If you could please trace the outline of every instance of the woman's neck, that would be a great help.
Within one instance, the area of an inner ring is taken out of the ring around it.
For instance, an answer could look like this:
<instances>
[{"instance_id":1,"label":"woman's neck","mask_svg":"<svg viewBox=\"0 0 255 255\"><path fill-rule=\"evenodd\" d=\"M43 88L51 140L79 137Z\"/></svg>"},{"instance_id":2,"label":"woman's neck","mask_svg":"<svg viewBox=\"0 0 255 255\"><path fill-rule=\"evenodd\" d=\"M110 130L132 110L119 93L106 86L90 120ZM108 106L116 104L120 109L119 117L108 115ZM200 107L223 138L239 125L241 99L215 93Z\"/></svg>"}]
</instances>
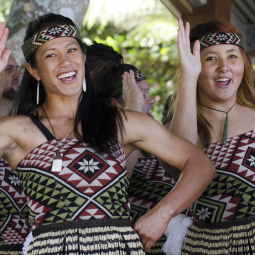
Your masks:
<instances>
[{"instance_id":1,"label":"woman's neck","mask_svg":"<svg viewBox=\"0 0 255 255\"><path fill-rule=\"evenodd\" d=\"M78 105L78 100L74 98L66 97L57 97L51 96L50 98L46 97L46 99L42 106L47 113L49 117L54 118L62 118L62 117L66 118L70 118L74 119L75 117Z\"/></svg>"}]
</instances>

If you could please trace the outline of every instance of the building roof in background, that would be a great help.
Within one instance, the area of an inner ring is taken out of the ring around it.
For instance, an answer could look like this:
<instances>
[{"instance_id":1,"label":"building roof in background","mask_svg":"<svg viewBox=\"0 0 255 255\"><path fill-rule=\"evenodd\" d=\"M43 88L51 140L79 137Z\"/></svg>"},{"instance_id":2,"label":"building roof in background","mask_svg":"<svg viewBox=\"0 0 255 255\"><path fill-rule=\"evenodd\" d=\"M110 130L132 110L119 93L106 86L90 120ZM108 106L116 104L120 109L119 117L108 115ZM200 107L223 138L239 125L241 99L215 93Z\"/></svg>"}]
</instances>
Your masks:
<instances>
[{"instance_id":1,"label":"building roof in background","mask_svg":"<svg viewBox=\"0 0 255 255\"><path fill-rule=\"evenodd\" d=\"M232 0L231 5L230 22L236 26L241 32L243 34L246 50L250 55L253 59L253 63L255 63L255 0ZM208 1L214 1L212 0L160 0L173 14L177 18L181 18L183 14L192 14L193 8L198 6L202 6L206 5Z\"/></svg>"}]
</instances>

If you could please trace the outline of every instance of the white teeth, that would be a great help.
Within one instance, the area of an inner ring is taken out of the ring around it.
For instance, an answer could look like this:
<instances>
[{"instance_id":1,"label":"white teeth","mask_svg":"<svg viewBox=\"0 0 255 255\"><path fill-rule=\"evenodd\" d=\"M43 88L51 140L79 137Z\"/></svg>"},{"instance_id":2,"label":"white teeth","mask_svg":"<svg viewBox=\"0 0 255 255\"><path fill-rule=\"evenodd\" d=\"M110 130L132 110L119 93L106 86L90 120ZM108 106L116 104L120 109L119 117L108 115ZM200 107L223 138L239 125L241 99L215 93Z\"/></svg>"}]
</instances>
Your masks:
<instances>
[{"instance_id":1,"label":"white teeth","mask_svg":"<svg viewBox=\"0 0 255 255\"><path fill-rule=\"evenodd\" d=\"M58 76L59 79L65 78L75 75L75 72L73 71L71 72L65 73Z\"/></svg>"},{"instance_id":2,"label":"white teeth","mask_svg":"<svg viewBox=\"0 0 255 255\"><path fill-rule=\"evenodd\" d=\"M227 78L219 78L215 80L217 81L224 82L225 81L229 81L231 79Z\"/></svg>"}]
</instances>

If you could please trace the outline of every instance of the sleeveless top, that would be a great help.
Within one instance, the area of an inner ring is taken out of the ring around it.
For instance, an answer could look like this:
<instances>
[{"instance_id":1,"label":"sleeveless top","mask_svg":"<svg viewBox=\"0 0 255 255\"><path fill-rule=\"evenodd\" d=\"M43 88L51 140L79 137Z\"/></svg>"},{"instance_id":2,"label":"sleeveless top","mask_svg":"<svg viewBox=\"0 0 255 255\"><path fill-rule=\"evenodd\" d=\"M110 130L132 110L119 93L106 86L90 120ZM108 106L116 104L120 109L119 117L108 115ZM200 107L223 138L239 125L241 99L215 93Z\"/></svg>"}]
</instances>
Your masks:
<instances>
[{"instance_id":1,"label":"sleeveless top","mask_svg":"<svg viewBox=\"0 0 255 255\"><path fill-rule=\"evenodd\" d=\"M161 200L171 191L175 184L175 180L173 176L169 175L164 169L157 158L139 158L137 163L133 171L128 190L128 197L131 207L131 215L134 223L142 216L152 209L157 203Z\"/></svg>"},{"instance_id":2,"label":"sleeveless top","mask_svg":"<svg viewBox=\"0 0 255 255\"><path fill-rule=\"evenodd\" d=\"M128 180L125 155L122 147L118 144L111 146L111 155L105 153L99 154L87 144L75 138L64 139L55 139L45 126L31 115L29 116L43 133L48 141L34 148L19 164L17 168L18 175L21 181L28 203L30 220L33 224L33 229L41 225L69 221L110 218L119 219L131 219L129 214L130 206L127 197ZM59 147L63 153L62 164L62 169L60 173L51 171L53 158Z\"/></svg>"},{"instance_id":3,"label":"sleeveless top","mask_svg":"<svg viewBox=\"0 0 255 255\"><path fill-rule=\"evenodd\" d=\"M14 172L8 164L6 160L0 158L0 234L0 250L3 245L12 247L23 244L30 230L30 224L26 219L28 216L28 211L26 198L16 172Z\"/></svg>"},{"instance_id":4,"label":"sleeveless top","mask_svg":"<svg viewBox=\"0 0 255 255\"><path fill-rule=\"evenodd\" d=\"M193 210L197 220L212 223L217 223L234 219L244 218L254 215L255 211L255 130L253 130L228 139L226 145L224 145L220 142L213 143L210 147L203 150L215 165L217 173L217 177L212 181L203 194L193 205ZM185 213L190 215L189 210Z\"/></svg>"}]
</instances>

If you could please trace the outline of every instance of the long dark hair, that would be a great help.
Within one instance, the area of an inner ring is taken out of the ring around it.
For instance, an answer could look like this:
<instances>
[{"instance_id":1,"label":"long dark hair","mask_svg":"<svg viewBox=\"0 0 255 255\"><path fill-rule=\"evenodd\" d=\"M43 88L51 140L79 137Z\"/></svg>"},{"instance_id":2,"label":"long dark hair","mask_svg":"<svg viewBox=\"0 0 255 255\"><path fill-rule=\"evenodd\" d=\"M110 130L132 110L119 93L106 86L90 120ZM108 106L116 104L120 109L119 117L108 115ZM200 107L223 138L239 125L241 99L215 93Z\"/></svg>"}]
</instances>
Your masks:
<instances>
[{"instance_id":1,"label":"long dark hair","mask_svg":"<svg viewBox=\"0 0 255 255\"><path fill-rule=\"evenodd\" d=\"M115 107L103 103L99 101L93 86L88 66L85 62L85 76L87 87L87 91L81 93L75 118L74 125L74 133L77 138L89 144L99 152L110 152L109 145L114 144L118 142L118 129L121 133L121 137L124 129L121 112ZM26 69L22 79L16 104L16 109L17 115L25 115L29 113L34 112L37 118L39 118L38 107L44 103L46 99L46 94L42 83L40 86L39 99L39 105L36 104L36 93L37 81ZM52 13L41 16L32 22L28 26L24 40L25 41L43 29L50 26L59 24L60 25L66 24L69 25L75 25L72 20L64 16ZM34 53L27 62L34 68L38 65L35 59L35 51ZM77 39L77 40L82 51L85 55L85 51L81 41ZM81 123L82 133L81 135L78 131L78 124Z\"/></svg>"}]
</instances>

